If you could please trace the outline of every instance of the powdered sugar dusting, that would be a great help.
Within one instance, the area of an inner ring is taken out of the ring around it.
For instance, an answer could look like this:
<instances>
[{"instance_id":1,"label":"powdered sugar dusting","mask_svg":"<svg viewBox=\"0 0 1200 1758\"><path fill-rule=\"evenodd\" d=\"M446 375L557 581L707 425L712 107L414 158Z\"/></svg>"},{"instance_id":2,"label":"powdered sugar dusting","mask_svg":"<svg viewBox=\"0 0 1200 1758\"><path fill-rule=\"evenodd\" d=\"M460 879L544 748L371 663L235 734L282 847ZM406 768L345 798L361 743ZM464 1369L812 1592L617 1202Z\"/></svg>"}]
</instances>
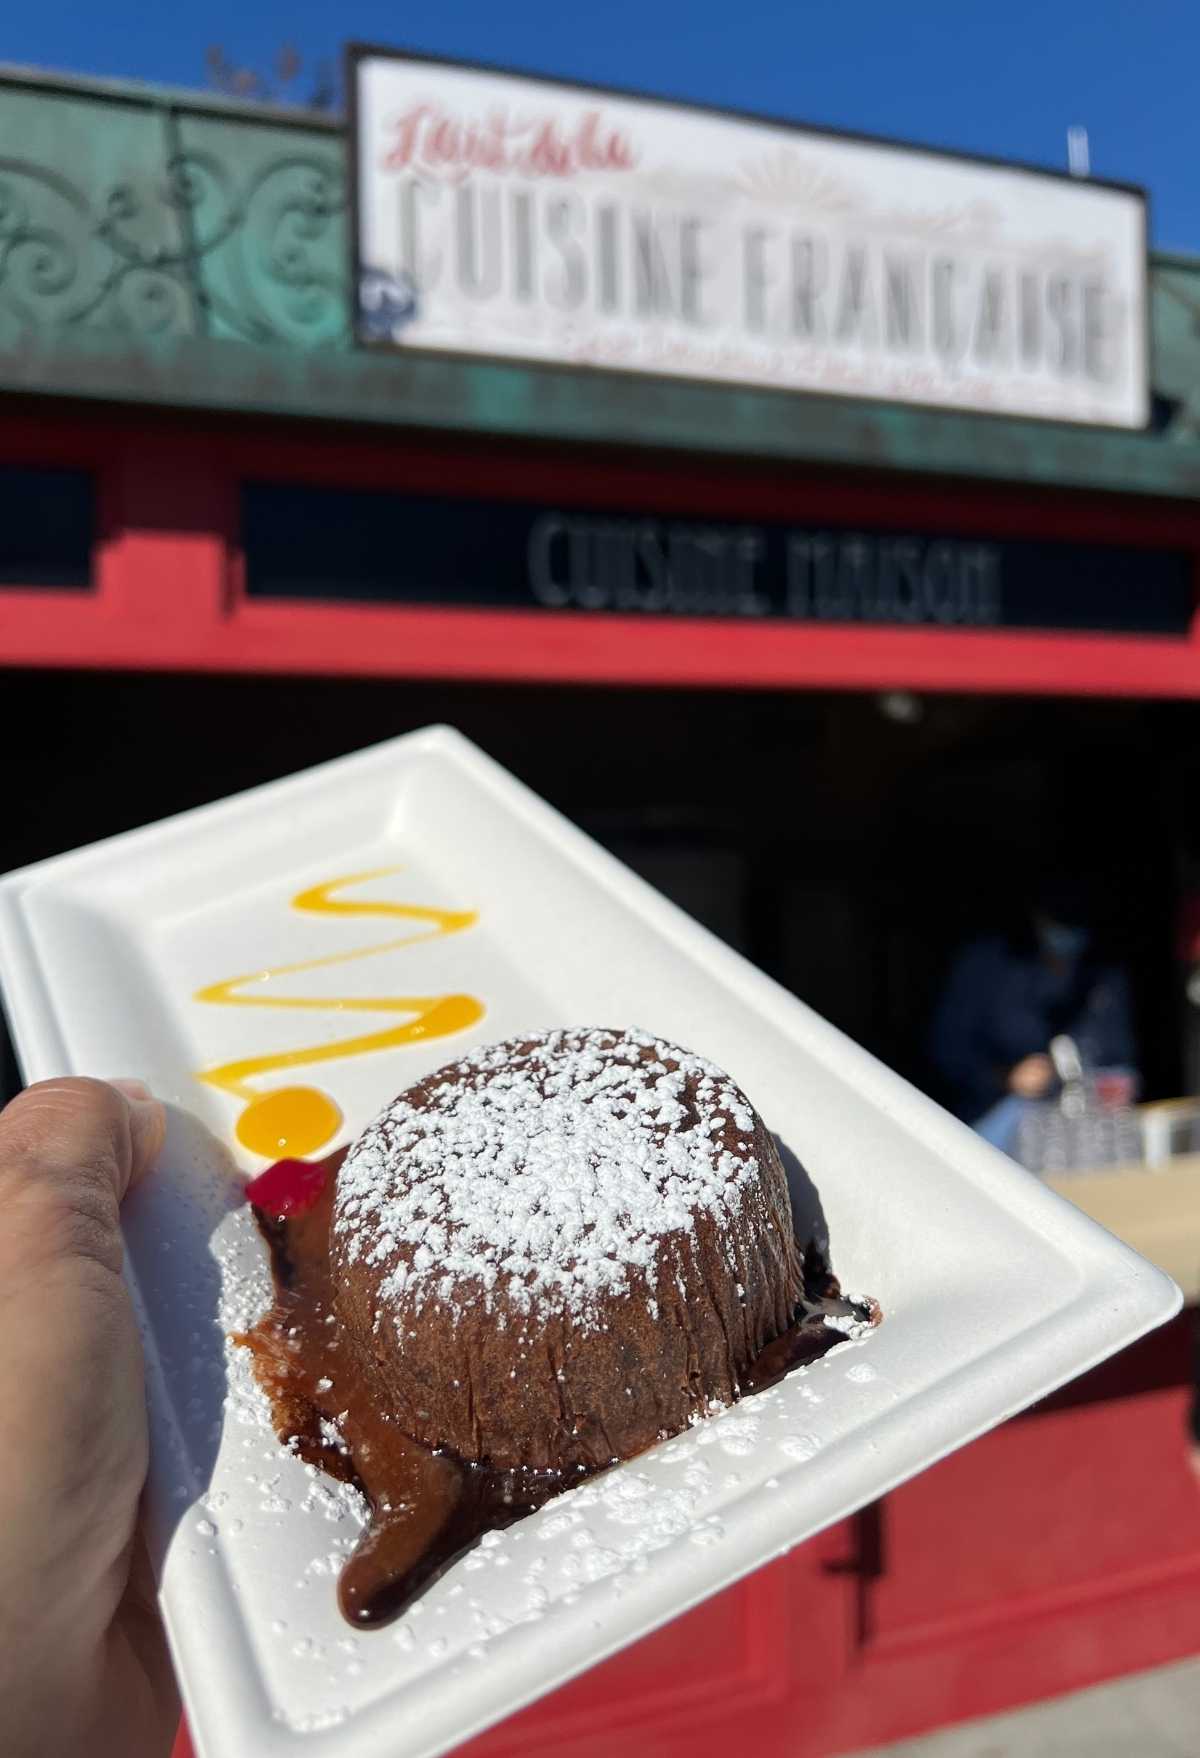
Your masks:
<instances>
[{"instance_id":1,"label":"powdered sugar dusting","mask_svg":"<svg viewBox=\"0 0 1200 1758\"><path fill-rule=\"evenodd\" d=\"M741 1092L721 1069L646 1032L587 1029L484 1047L426 1083L423 1102L402 1094L361 1137L339 1171L333 1226L349 1260L387 1267L381 1292L411 1314L433 1298L449 1305L502 1298L509 1310L562 1312L585 1324L604 1298L627 1291L632 1271L652 1276L664 1237L692 1231L696 1214L734 1215L761 1172L755 1154L755 1116Z\"/></svg>"}]
</instances>

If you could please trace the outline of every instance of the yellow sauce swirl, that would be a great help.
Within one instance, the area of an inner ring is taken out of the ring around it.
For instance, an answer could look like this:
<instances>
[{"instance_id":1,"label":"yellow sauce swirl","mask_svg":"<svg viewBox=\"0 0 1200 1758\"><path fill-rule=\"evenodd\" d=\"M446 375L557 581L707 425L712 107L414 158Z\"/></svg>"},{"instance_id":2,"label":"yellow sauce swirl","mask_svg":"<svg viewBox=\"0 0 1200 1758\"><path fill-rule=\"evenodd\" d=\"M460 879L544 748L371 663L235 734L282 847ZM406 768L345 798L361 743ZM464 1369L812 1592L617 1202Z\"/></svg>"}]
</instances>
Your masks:
<instances>
[{"instance_id":1,"label":"yellow sauce swirl","mask_svg":"<svg viewBox=\"0 0 1200 1758\"><path fill-rule=\"evenodd\" d=\"M313 913L395 917L421 924L426 931L399 936L369 946L231 977L200 989L194 999L208 1004L326 1011L399 1013L408 1016L402 1023L315 1046L245 1057L201 1072L197 1078L246 1102L236 1124L237 1139L249 1150L272 1159L313 1155L331 1141L342 1123L342 1114L332 1098L320 1089L304 1085L288 1086L261 1093L250 1083L258 1077L281 1070L345 1058L443 1037L468 1029L484 1017L484 1003L469 995L346 997L281 996L246 990L268 986L277 977L342 965L465 930L477 921L477 912L444 910L403 903L345 899L337 895L348 888L391 875L398 868L383 868L337 878L302 891L291 900L293 908Z\"/></svg>"}]
</instances>

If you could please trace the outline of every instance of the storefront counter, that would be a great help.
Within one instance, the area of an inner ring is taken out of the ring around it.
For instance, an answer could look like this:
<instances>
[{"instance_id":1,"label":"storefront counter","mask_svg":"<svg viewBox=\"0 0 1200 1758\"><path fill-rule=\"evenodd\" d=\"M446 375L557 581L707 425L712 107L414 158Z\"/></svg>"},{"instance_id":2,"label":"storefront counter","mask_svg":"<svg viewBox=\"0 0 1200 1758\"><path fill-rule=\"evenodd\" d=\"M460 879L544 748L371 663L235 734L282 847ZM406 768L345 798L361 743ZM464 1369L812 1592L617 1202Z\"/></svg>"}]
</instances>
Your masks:
<instances>
[{"instance_id":1,"label":"storefront counter","mask_svg":"<svg viewBox=\"0 0 1200 1758\"><path fill-rule=\"evenodd\" d=\"M1048 1184L1171 1276L1178 1283L1188 1304L1200 1303L1200 1154L1187 1154L1158 1165L1140 1164L1047 1177Z\"/></svg>"}]
</instances>

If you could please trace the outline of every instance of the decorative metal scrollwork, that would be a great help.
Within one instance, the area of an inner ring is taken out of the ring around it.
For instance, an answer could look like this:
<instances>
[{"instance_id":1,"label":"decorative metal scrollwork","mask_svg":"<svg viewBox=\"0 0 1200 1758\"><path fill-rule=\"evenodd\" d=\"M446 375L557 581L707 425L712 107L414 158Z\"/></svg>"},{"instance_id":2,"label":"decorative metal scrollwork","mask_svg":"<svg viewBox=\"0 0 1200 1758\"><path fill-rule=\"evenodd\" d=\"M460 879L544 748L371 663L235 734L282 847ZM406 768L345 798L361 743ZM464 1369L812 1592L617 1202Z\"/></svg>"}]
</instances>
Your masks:
<instances>
[{"instance_id":1,"label":"decorative metal scrollwork","mask_svg":"<svg viewBox=\"0 0 1200 1758\"><path fill-rule=\"evenodd\" d=\"M349 341L349 299L344 257L345 185L340 145L287 151L257 162L241 175L217 153L180 144L178 126L169 117L158 171L89 190L52 168L12 157L0 157L0 332L53 326L106 326L153 333L206 334L264 342L343 345Z\"/></svg>"}]
</instances>

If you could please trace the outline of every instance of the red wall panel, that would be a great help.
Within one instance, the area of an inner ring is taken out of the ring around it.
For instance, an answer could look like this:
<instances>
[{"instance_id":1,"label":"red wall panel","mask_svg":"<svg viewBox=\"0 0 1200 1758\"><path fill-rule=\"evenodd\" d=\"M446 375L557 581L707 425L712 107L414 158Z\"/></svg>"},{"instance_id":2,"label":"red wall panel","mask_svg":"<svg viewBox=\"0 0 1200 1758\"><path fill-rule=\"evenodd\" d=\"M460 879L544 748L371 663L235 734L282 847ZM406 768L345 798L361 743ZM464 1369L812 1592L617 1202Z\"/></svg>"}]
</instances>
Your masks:
<instances>
[{"instance_id":1,"label":"red wall panel","mask_svg":"<svg viewBox=\"0 0 1200 1758\"><path fill-rule=\"evenodd\" d=\"M96 417L15 420L0 428L0 459L83 465L98 475L102 514L94 593L0 592L0 664L378 675L707 686L1166 696L1200 696L1200 625L1188 639L719 621L539 612L247 602L242 592L237 520L238 485L249 478L554 501L721 518L783 517L878 526L1187 548L1200 555L1200 511L1182 505L988 487L788 473L740 459L721 470L669 460L503 453L343 434L311 436L234 424L206 428Z\"/></svg>"}]
</instances>

